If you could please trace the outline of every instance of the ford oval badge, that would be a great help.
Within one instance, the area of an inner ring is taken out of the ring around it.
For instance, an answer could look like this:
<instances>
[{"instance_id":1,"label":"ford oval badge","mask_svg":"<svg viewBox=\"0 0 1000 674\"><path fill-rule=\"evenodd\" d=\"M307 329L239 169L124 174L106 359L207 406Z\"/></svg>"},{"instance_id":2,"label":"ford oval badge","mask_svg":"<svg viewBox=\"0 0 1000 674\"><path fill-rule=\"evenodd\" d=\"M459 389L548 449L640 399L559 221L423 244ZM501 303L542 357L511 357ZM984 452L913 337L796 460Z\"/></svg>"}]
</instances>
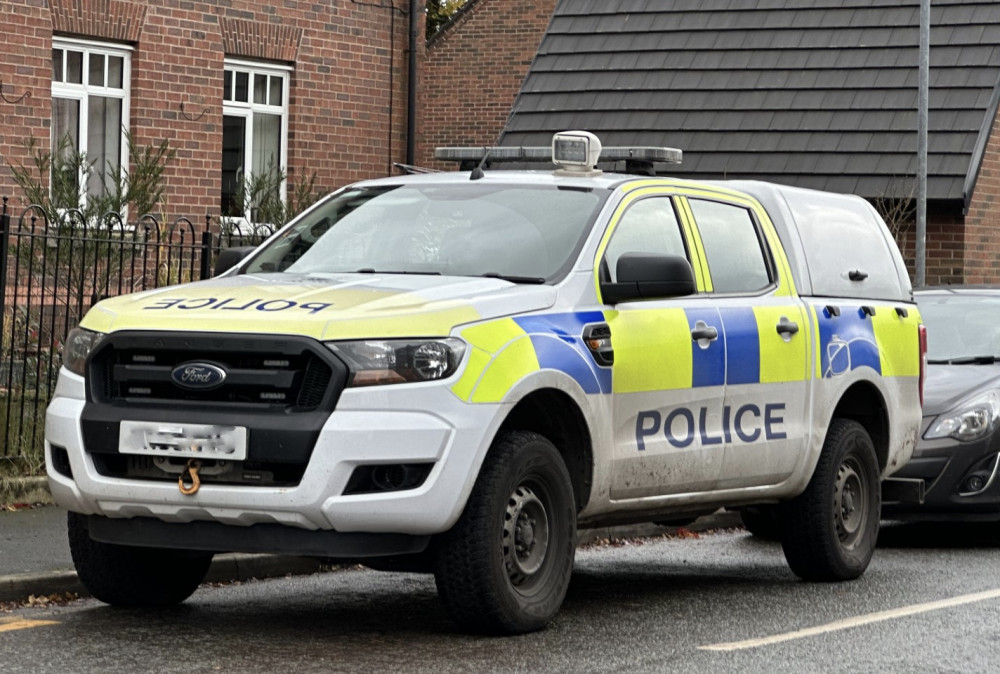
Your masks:
<instances>
[{"instance_id":1,"label":"ford oval badge","mask_svg":"<svg viewBox=\"0 0 1000 674\"><path fill-rule=\"evenodd\" d=\"M189 362L177 366L171 372L171 378L174 383L183 388L199 390L205 390L215 388L222 385L226 381L227 373L223 368L209 363L199 362Z\"/></svg>"}]
</instances>

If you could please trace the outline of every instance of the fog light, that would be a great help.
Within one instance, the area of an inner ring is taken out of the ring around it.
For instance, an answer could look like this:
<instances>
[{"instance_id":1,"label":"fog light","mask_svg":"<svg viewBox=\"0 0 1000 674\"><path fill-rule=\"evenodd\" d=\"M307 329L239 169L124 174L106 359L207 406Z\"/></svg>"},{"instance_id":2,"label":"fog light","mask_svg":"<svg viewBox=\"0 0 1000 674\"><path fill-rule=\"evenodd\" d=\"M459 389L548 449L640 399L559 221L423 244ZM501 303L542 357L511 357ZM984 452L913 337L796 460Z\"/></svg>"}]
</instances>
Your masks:
<instances>
[{"instance_id":1,"label":"fog light","mask_svg":"<svg viewBox=\"0 0 1000 674\"><path fill-rule=\"evenodd\" d=\"M356 467L343 491L345 495L399 491L413 489L420 486L430 473L433 463L413 464L364 465Z\"/></svg>"},{"instance_id":2,"label":"fog light","mask_svg":"<svg viewBox=\"0 0 1000 674\"><path fill-rule=\"evenodd\" d=\"M986 481L982 476L974 475L967 480L963 491L968 492L976 492L980 491L985 487Z\"/></svg>"}]
</instances>

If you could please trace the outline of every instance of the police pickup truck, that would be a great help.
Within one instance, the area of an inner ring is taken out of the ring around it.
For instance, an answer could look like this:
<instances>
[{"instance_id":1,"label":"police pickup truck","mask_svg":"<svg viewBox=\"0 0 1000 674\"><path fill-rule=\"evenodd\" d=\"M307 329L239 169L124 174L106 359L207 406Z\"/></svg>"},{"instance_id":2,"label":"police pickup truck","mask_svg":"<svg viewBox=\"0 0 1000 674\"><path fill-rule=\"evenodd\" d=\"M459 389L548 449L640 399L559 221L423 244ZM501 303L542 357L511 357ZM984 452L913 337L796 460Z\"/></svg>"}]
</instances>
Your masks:
<instances>
[{"instance_id":1,"label":"police pickup truck","mask_svg":"<svg viewBox=\"0 0 1000 674\"><path fill-rule=\"evenodd\" d=\"M901 256L875 210L862 199L756 182L701 182L600 172L598 161L677 161L678 150L604 148L592 134L573 131L553 138L554 172L481 170L393 177L356 183L330 194L216 279L112 298L99 302L67 338L59 381L47 412L45 448L52 495L68 511L70 548L80 579L94 596L110 604L164 605L184 601L201 583L214 553L229 551L285 553L431 571L446 609L464 630L505 634L539 630L557 613L571 578L577 529L640 522L678 522L725 507L765 510L778 519L783 550L794 574L813 582L852 579L864 573L876 545L882 481L910 458L919 426L925 338Z\"/></svg>"}]
</instances>

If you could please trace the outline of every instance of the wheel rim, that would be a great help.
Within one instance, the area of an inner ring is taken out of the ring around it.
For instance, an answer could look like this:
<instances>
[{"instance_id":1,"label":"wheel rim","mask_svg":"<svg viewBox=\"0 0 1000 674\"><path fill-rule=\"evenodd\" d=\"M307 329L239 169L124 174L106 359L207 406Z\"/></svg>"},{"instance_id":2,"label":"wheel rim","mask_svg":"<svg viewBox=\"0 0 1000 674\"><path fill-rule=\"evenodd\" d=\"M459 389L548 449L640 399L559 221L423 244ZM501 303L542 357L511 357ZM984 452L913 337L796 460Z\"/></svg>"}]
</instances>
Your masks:
<instances>
[{"instance_id":1,"label":"wheel rim","mask_svg":"<svg viewBox=\"0 0 1000 674\"><path fill-rule=\"evenodd\" d=\"M549 519L545 505L532 488L526 485L519 485L508 498L504 519L503 536L503 556L509 579L514 586L523 586L536 577L545 562L550 540Z\"/></svg>"},{"instance_id":2,"label":"wheel rim","mask_svg":"<svg viewBox=\"0 0 1000 674\"><path fill-rule=\"evenodd\" d=\"M853 546L864 535L868 516L868 497L864 468L855 460L849 459L839 467L834 493L834 516L838 537L845 546Z\"/></svg>"}]
</instances>

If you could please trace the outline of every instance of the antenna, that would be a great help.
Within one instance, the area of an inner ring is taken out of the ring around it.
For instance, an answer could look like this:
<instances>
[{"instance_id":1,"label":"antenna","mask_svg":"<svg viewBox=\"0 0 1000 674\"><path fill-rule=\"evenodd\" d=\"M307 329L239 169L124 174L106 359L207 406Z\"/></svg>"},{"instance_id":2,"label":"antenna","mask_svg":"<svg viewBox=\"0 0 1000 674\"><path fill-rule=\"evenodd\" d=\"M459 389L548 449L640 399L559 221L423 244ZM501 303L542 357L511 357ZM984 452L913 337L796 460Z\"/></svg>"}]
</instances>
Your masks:
<instances>
[{"instance_id":1,"label":"antenna","mask_svg":"<svg viewBox=\"0 0 1000 674\"><path fill-rule=\"evenodd\" d=\"M497 139L492 146L486 147L482 159L470 175L470 180L479 180L485 176L483 168L494 146L498 145L511 121L518 105L523 89L523 83L521 88L518 92L512 105L505 122L498 135Z\"/></svg>"}]
</instances>

